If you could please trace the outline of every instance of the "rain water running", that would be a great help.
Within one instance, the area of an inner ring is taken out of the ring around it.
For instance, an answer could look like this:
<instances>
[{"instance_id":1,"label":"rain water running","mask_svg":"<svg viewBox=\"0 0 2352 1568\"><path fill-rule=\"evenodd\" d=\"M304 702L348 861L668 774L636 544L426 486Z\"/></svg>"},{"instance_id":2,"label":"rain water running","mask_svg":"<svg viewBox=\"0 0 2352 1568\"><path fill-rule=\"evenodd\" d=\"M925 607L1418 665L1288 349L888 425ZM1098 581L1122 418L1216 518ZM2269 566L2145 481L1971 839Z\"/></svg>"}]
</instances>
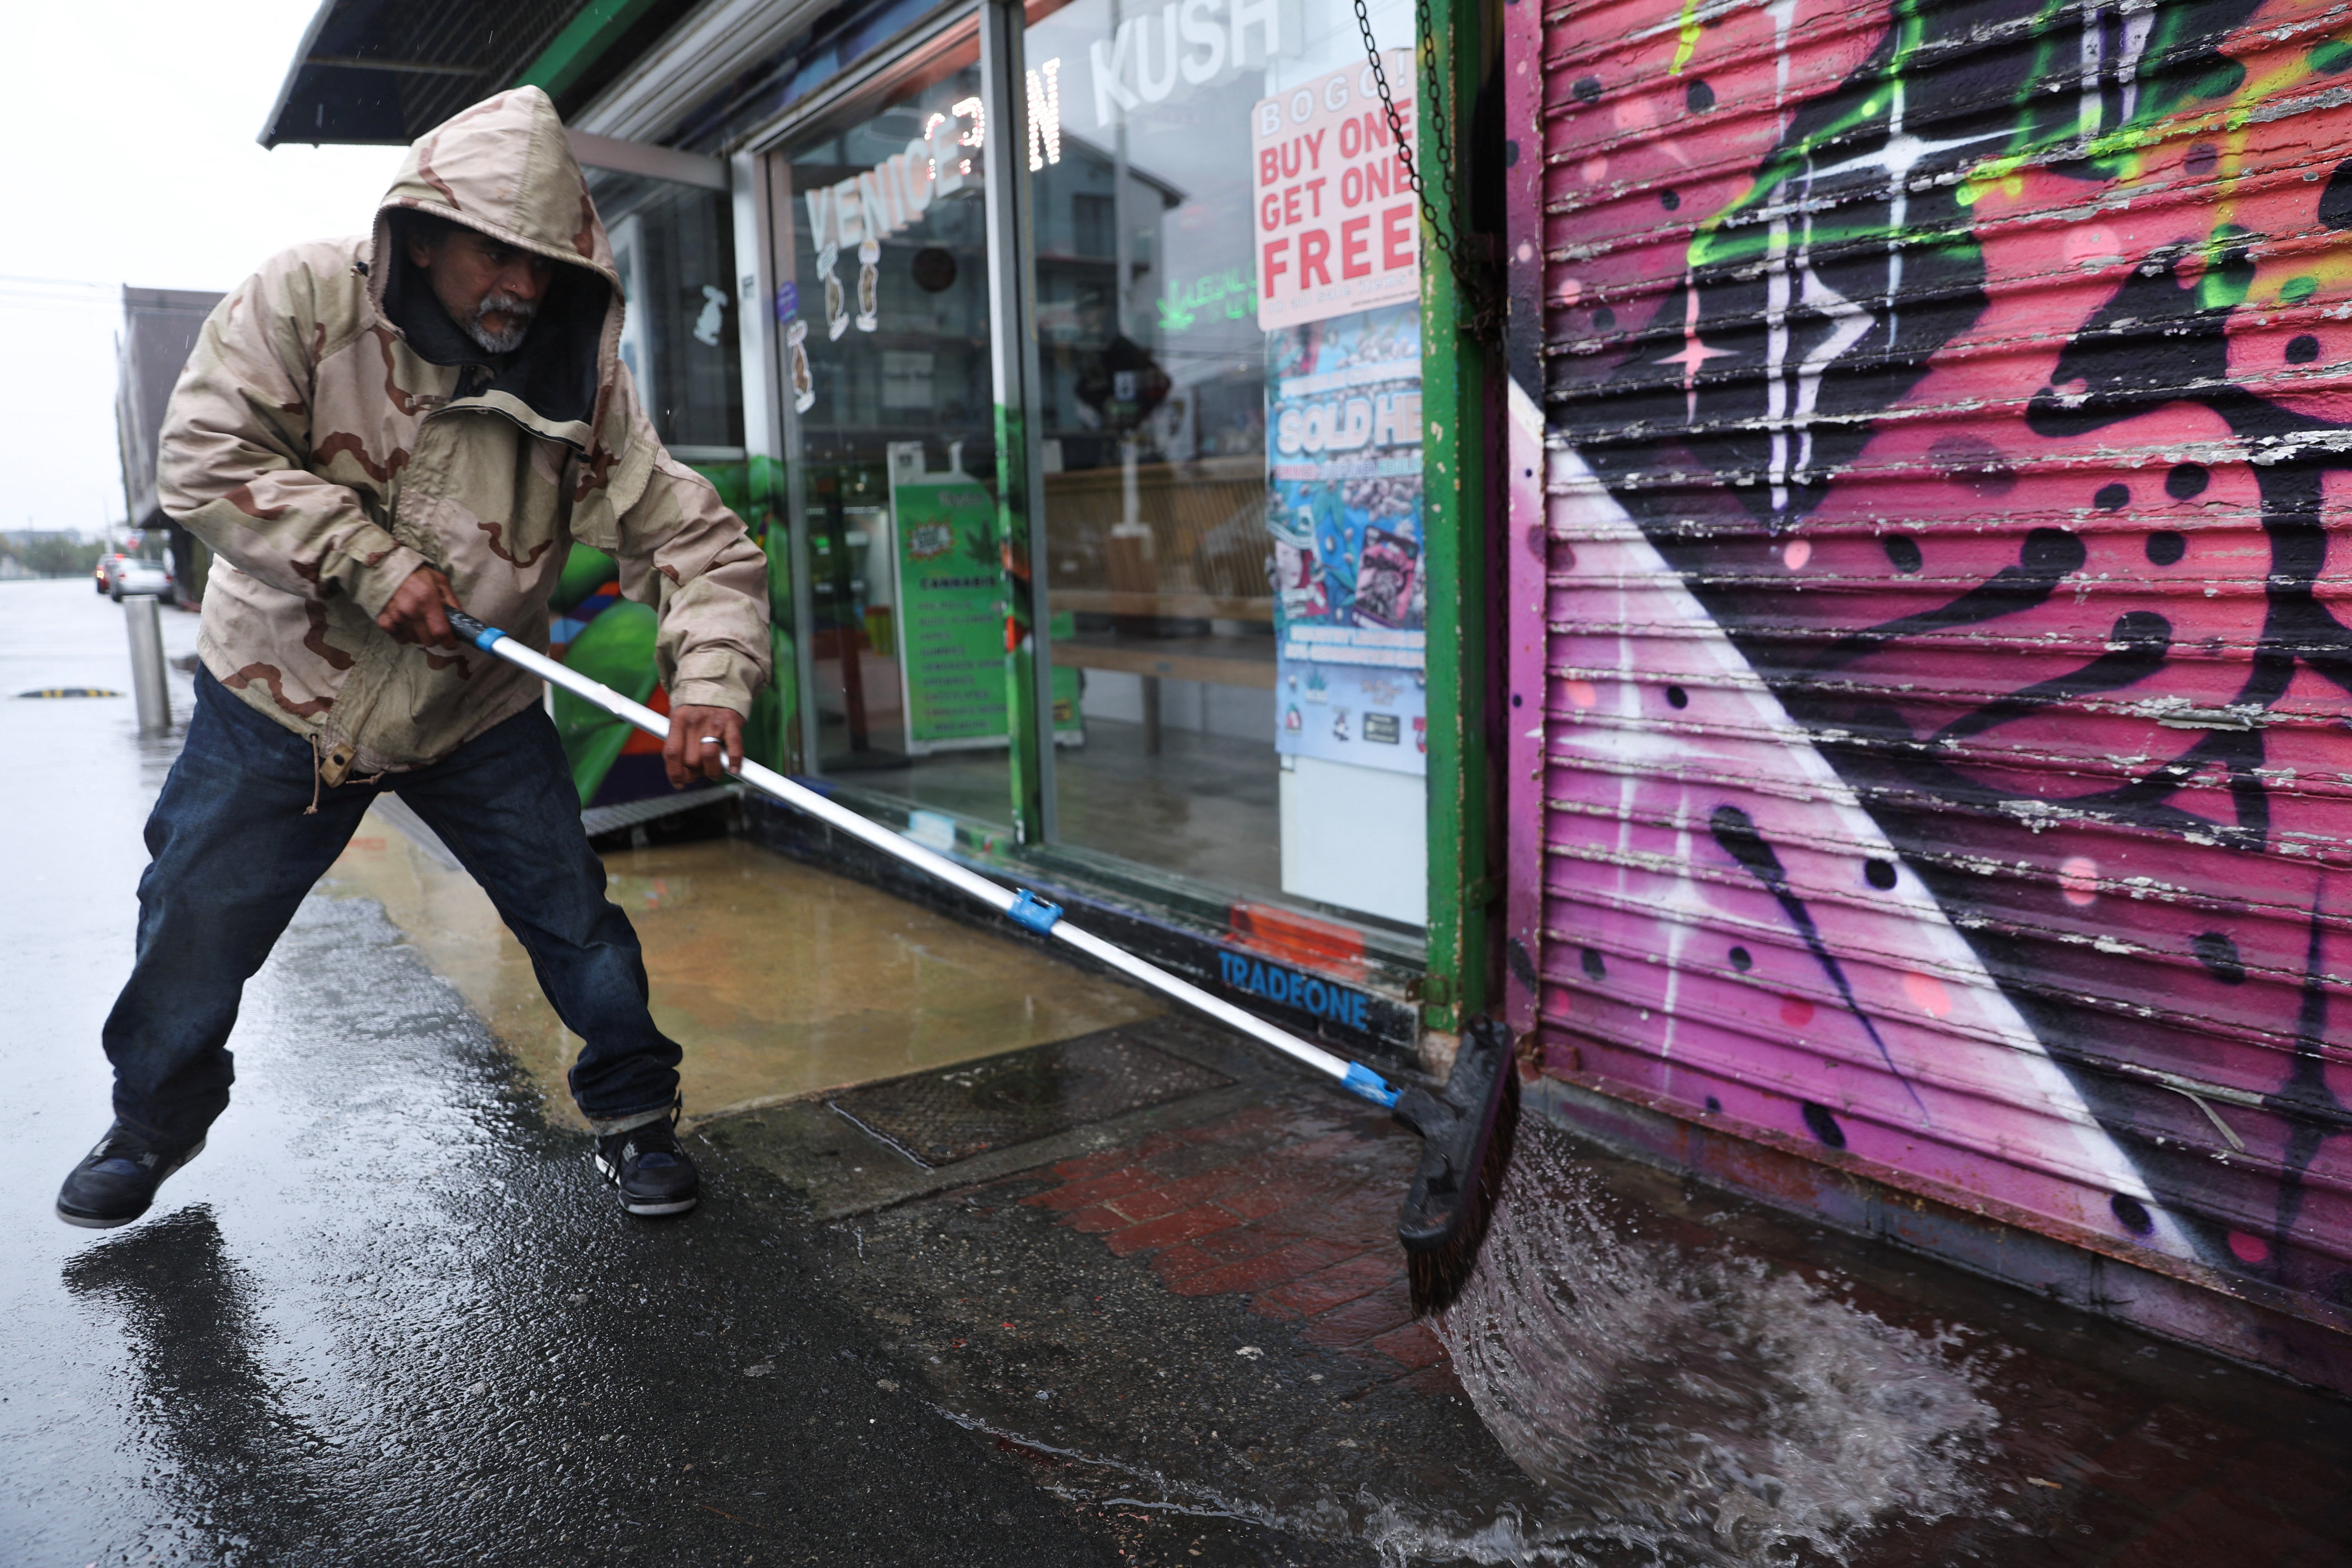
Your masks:
<instances>
[{"instance_id":1,"label":"rain water running","mask_svg":"<svg viewBox=\"0 0 2352 1568\"><path fill-rule=\"evenodd\" d=\"M1122 1452L1120 1443L1060 1446L1032 1425L942 1407L943 1414L1031 1459L1038 1485L1074 1502L1255 1521L1308 1541L1368 1546L1390 1568L1432 1563L1538 1564L1575 1568L1740 1568L1928 1561L1910 1554L1919 1528L1960 1512L2011 1525L1990 1463L1997 1412L1988 1400L2008 1347L1963 1348L1958 1330L1905 1328L1853 1306L1810 1277L1614 1192L1560 1134L1529 1119L1519 1125L1514 1162L1470 1285L1436 1325L1479 1416L1538 1487L1525 1489L1442 1463L1410 1478L1384 1466L1378 1482L1269 1463L1209 1468L1179 1447Z\"/></svg>"},{"instance_id":2,"label":"rain water running","mask_svg":"<svg viewBox=\"0 0 2352 1568\"><path fill-rule=\"evenodd\" d=\"M1997 1413L1979 1394L1983 1376L1948 1331L1927 1335L1885 1322L1809 1279L1750 1258L1643 1238L1628 1205L1609 1200L1559 1138L1529 1119L1471 1283L1439 1324L1460 1379L1486 1423L1520 1467L1551 1489L1558 1507L1493 1541L1491 1557L1458 1539L1451 1544L1485 1561L1756 1564L1826 1560L1843 1563L1871 1528L1897 1515L1922 1523L1961 1510L1979 1493L1976 1472ZM1412 1531L1402 1518L1390 1522L1405 1554Z\"/></svg>"}]
</instances>

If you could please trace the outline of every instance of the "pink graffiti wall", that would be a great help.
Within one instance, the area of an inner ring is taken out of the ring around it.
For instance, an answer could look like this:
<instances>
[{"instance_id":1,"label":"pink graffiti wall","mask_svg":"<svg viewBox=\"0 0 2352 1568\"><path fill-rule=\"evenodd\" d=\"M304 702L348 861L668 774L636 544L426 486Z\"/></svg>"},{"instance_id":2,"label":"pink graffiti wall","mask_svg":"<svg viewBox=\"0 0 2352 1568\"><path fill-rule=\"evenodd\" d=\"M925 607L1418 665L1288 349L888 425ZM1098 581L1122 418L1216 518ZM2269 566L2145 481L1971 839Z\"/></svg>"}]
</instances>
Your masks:
<instances>
[{"instance_id":1,"label":"pink graffiti wall","mask_svg":"<svg viewBox=\"0 0 2352 1568\"><path fill-rule=\"evenodd\" d=\"M1551 1072L1726 1128L1787 1139L1918 1192L1979 1206L2339 1331L2352 1321L2352 25L2324 5L2219 0L2147 5L1591 0L1513 20L1505 91L1518 142L1512 361L1512 999Z\"/></svg>"}]
</instances>

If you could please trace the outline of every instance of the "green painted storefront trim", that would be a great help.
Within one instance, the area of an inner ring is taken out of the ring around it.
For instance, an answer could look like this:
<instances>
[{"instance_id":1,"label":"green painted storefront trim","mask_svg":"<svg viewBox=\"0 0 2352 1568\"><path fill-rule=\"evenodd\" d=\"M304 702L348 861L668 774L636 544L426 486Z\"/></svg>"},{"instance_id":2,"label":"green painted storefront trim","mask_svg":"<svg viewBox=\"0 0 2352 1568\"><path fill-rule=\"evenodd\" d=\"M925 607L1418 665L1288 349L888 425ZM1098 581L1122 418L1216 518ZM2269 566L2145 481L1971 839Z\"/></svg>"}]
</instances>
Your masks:
<instances>
[{"instance_id":1,"label":"green painted storefront trim","mask_svg":"<svg viewBox=\"0 0 2352 1568\"><path fill-rule=\"evenodd\" d=\"M1036 848L1054 838L1052 764L1055 736L1048 662L1041 667L1038 632L1052 633L1037 614L1044 595L1038 572L1047 524L1042 472L1029 419L1041 388L1035 322L1038 302L1034 268L1033 189L1022 151L1028 143L1024 57L1026 14L1021 0L982 0L979 12L983 103L992 132L985 144L986 218L994 265L1013 269L991 289L991 347L997 470L998 533L1004 595L1010 806L1015 843Z\"/></svg>"},{"instance_id":2,"label":"green painted storefront trim","mask_svg":"<svg viewBox=\"0 0 2352 1568\"><path fill-rule=\"evenodd\" d=\"M656 4L656 0L590 0L516 79L513 86L536 85L559 100L630 27Z\"/></svg>"},{"instance_id":3,"label":"green painted storefront trim","mask_svg":"<svg viewBox=\"0 0 2352 1568\"><path fill-rule=\"evenodd\" d=\"M1486 682L1485 353L1477 341L1462 331L1464 315L1456 280L1424 219L1422 301L1424 508L1427 582L1428 830L1427 967L1422 988L1424 1023L1430 1029L1453 1032L1486 1006L1489 772L1483 731ZM1433 86L1442 83L1456 156L1468 145L1468 105L1476 92L1477 50L1457 45L1481 37L1478 0L1440 0L1446 24L1419 41L1420 102L1431 104ZM1468 242L1466 213L1445 214L1456 243ZM1437 169L1426 169L1431 192L1443 189ZM1457 165L1456 181L1466 191L1471 171Z\"/></svg>"},{"instance_id":4,"label":"green painted storefront trim","mask_svg":"<svg viewBox=\"0 0 2352 1568\"><path fill-rule=\"evenodd\" d=\"M1016 843L1034 846L1046 842L1045 793L1054 717L1040 697L1031 525L1041 499L1028 494L1027 425L1024 411L1000 404L995 408L998 467L998 535L1005 591L1010 804Z\"/></svg>"}]
</instances>

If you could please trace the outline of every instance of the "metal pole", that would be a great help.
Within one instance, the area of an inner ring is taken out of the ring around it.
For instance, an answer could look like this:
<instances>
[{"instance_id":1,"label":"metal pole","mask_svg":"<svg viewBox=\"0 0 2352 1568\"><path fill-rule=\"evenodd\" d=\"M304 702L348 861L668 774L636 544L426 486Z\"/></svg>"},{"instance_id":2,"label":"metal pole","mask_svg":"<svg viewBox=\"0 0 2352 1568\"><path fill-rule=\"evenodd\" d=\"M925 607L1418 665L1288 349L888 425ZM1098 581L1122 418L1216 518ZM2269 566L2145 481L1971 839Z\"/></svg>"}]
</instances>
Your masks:
<instances>
[{"instance_id":1,"label":"metal pole","mask_svg":"<svg viewBox=\"0 0 2352 1568\"><path fill-rule=\"evenodd\" d=\"M162 733L171 729L172 718L166 668L162 643L157 597L144 595L123 599L138 722L142 733Z\"/></svg>"},{"instance_id":2,"label":"metal pole","mask_svg":"<svg viewBox=\"0 0 2352 1568\"><path fill-rule=\"evenodd\" d=\"M1070 945L1090 957L1339 1081L1350 1091L1384 1107L1394 1105L1398 1091L1380 1075L1307 1043L1067 922L1055 905L1039 906L1033 894L1011 890L757 763L744 761L736 776L772 797L940 880L1027 927ZM571 692L656 737L667 737L669 720L461 612L452 611L451 626L477 647ZM1042 924L1024 916L1037 906L1048 912Z\"/></svg>"}]
</instances>

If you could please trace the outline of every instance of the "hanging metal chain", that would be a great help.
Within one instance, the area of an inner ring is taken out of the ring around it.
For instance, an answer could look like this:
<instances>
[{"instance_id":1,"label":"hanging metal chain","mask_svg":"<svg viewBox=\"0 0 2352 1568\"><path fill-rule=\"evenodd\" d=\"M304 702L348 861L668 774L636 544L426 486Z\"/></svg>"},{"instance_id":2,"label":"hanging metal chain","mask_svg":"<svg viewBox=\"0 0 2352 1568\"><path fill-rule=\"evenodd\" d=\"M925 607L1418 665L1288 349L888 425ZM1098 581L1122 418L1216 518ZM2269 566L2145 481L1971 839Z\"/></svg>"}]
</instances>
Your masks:
<instances>
[{"instance_id":1,"label":"hanging metal chain","mask_svg":"<svg viewBox=\"0 0 2352 1568\"><path fill-rule=\"evenodd\" d=\"M1354 8L1377 89L1405 178L1418 200L1423 216L1453 275L1467 318L1463 330L1483 342L1499 339L1500 317L1491 279L1466 255L1449 227L1449 220L1461 211L1452 136L1442 73L1430 73L1429 100L1418 122L1430 129L1444 212L1433 202L1394 98L1375 38L1366 0L1354 0ZM1415 0L1416 41L1433 37L1431 0Z\"/></svg>"}]
</instances>

